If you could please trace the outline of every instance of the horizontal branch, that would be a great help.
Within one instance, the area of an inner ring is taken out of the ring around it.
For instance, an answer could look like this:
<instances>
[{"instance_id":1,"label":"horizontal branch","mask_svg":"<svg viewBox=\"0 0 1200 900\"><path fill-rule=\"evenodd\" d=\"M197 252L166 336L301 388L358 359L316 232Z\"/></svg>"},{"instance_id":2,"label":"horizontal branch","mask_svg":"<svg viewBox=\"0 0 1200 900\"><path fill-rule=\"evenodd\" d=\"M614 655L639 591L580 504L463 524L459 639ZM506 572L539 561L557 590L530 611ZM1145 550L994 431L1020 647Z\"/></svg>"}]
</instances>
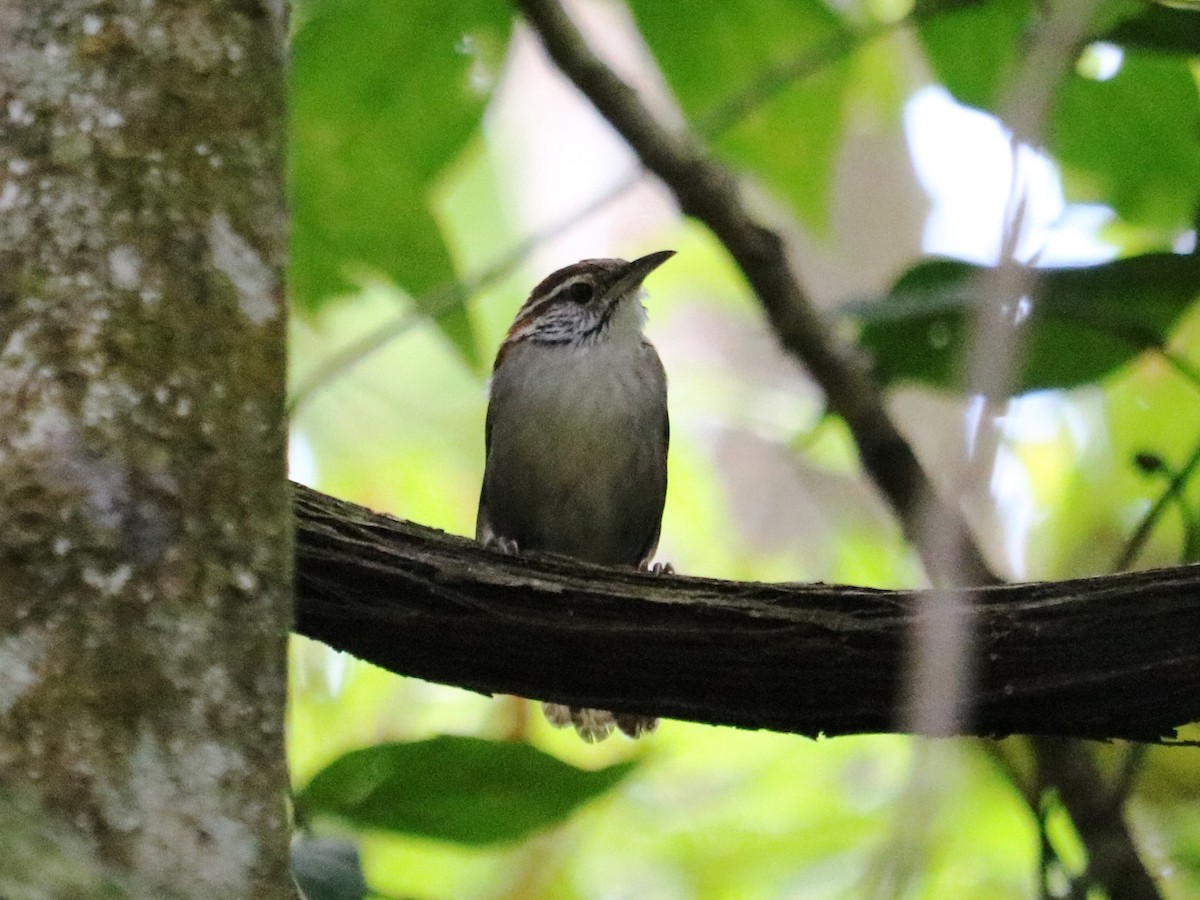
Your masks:
<instances>
[{"instance_id":1,"label":"horizontal branch","mask_svg":"<svg viewBox=\"0 0 1200 900\"><path fill-rule=\"evenodd\" d=\"M706 723L791 732L812 736L895 731L904 718L899 702L907 638L923 607L920 591L885 591L835 585L745 583L607 569L552 556L503 556L472 541L383 515L296 485L297 632L392 671L464 688ZM970 591L979 675L968 704L974 715L962 733L991 736L1019 733L1157 742L1174 736L1174 727L1200 719L1200 565L1092 578L980 588Z\"/></svg>"}]
</instances>

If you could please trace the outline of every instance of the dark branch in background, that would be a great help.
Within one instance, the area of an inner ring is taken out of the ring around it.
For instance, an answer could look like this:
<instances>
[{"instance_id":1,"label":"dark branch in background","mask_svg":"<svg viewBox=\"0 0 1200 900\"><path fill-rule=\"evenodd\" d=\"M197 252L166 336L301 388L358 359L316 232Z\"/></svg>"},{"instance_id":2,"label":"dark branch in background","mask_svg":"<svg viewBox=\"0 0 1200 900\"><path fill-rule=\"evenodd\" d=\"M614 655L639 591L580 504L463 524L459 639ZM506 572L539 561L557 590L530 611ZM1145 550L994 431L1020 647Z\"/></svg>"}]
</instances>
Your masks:
<instances>
[{"instance_id":1,"label":"dark branch in background","mask_svg":"<svg viewBox=\"0 0 1200 900\"><path fill-rule=\"evenodd\" d=\"M1097 792L1094 786L1104 782L1091 757L1068 741L1043 739L1032 744L1042 778L1055 787L1063 805L1069 812L1084 846L1091 850L1083 881L1104 887L1110 897L1122 900L1154 900L1160 896L1155 884L1137 858L1121 852L1094 852L1094 848L1104 848L1133 846L1132 838L1120 812L1125 798L1124 793Z\"/></svg>"},{"instance_id":2,"label":"dark branch in background","mask_svg":"<svg viewBox=\"0 0 1200 900\"><path fill-rule=\"evenodd\" d=\"M708 723L818 736L896 731L907 635L920 608L920 591L879 591L843 586L758 584L624 572L552 557L506 557L468 540L398 520L296 485L297 632L398 673L488 693L503 693ZM1174 727L1200 717L1200 565L1079 580L979 588L969 592L978 612L979 677L970 700L974 717L962 733L989 736L1017 733L1156 742L1174 736Z\"/></svg>"},{"instance_id":3,"label":"dark branch in background","mask_svg":"<svg viewBox=\"0 0 1200 900\"><path fill-rule=\"evenodd\" d=\"M893 506L909 542L919 551L932 582L944 588L997 582L974 541L961 510L941 500L910 447L888 415L878 387L856 349L839 342L809 300L790 262L782 235L756 219L743 202L735 176L714 161L698 137L684 128L669 131L659 125L633 90L595 55L557 0L516 0L516 4L536 31L553 61L632 147L646 167L660 177L673 192L683 212L706 224L731 254L759 298L782 345L802 361L824 391L830 408L844 419L855 440L864 470ZM995 686L995 664L989 646L995 638L983 609L965 608L979 617L971 623L980 684L969 684L970 703L987 703L987 685ZM1089 857L1103 854L1122 858L1122 868L1142 868L1132 841L1107 840L1103 845L1088 845ZM1060 35L1048 35L1030 67L1051 75L1068 62L1065 51L1048 45ZM1021 132L1037 132L1050 103L1048 93L1044 100L1019 106L1032 114L1014 125ZM1064 22L1078 28L1071 41L1084 34L1087 5L1082 2L1065 10ZM1117 809L1106 834L1128 836ZM926 599L929 611L946 606L947 594ZM1072 809L1069 792L1063 792L1063 800L1073 818L1090 811ZM986 721L981 708L975 708L976 721ZM936 524L936 534L924 528L926 522ZM1052 85L1038 85L1041 92L1052 91ZM912 634L923 634L919 620ZM1013 729L1041 733L1041 728Z\"/></svg>"},{"instance_id":4,"label":"dark branch in background","mask_svg":"<svg viewBox=\"0 0 1200 900\"><path fill-rule=\"evenodd\" d=\"M920 503L938 503L913 451L889 417L866 363L854 347L837 340L826 322L813 306L790 262L782 235L756 219L745 203L735 177L713 159L698 137L684 130L669 131L658 125L633 88L620 79L593 52L559 4L550 0L518 0L518 6L538 33L551 58L628 142L646 167L667 183L684 213L706 224L731 254L759 298L782 345L804 363L824 391L830 408L845 420L854 437L864 467L897 512L906 535L922 555L937 580L937 557L920 538ZM968 578L978 584L993 580L983 558L971 544L963 552ZM955 511L948 511L938 520L955 521L962 517Z\"/></svg>"}]
</instances>

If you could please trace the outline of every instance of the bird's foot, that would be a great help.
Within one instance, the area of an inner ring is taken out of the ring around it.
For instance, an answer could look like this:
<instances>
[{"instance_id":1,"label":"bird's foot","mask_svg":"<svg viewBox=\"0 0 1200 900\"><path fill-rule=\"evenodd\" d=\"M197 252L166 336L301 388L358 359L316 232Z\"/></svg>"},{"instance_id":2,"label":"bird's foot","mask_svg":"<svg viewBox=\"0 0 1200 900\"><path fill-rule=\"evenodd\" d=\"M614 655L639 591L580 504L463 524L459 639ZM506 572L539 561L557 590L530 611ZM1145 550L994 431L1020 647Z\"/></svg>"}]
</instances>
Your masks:
<instances>
[{"instance_id":1,"label":"bird's foot","mask_svg":"<svg viewBox=\"0 0 1200 900\"><path fill-rule=\"evenodd\" d=\"M654 717L631 714L615 714L614 718L618 729L631 738L637 738L656 729L659 720Z\"/></svg>"},{"instance_id":2,"label":"bird's foot","mask_svg":"<svg viewBox=\"0 0 1200 900\"><path fill-rule=\"evenodd\" d=\"M648 561L639 565L639 570L655 575L671 575L676 573L673 567L669 562L661 562L649 563Z\"/></svg>"},{"instance_id":3,"label":"bird's foot","mask_svg":"<svg viewBox=\"0 0 1200 900\"><path fill-rule=\"evenodd\" d=\"M571 707L563 704L543 703L543 711L548 721L557 728L573 726L581 738L589 744L604 740L612 731L616 724L612 713L603 710L579 707Z\"/></svg>"},{"instance_id":4,"label":"bird's foot","mask_svg":"<svg viewBox=\"0 0 1200 900\"><path fill-rule=\"evenodd\" d=\"M492 549L507 555L517 555L520 551L517 543L514 539L496 535L490 535L481 542L485 548Z\"/></svg>"},{"instance_id":5,"label":"bird's foot","mask_svg":"<svg viewBox=\"0 0 1200 900\"><path fill-rule=\"evenodd\" d=\"M606 739L616 728L631 738L636 738L653 730L657 725L658 719L651 717L629 714L618 714L605 710L582 707L571 707L565 704L543 703L543 710L549 722L556 727L564 727L573 726L581 738L589 744Z\"/></svg>"}]
</instances>

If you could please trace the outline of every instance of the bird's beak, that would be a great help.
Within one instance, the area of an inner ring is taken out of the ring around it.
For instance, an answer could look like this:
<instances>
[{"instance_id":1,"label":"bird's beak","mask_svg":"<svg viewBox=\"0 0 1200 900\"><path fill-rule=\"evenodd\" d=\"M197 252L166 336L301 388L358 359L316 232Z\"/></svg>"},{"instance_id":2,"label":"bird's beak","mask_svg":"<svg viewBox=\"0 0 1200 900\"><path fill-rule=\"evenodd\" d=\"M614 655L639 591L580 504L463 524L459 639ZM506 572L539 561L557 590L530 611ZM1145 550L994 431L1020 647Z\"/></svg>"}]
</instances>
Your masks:
<instances>
[{"instance_id":1,"label":"bird's beak","mask_svg":"<svg viewBox=\"0 0 1200 900\"><path fill-rule=\"evenodd\" d=\"M641 285L647 276L675 254L674 250L663 250L643 256L630 262L618 280L613 296L619 297Z\"/></svg>"}]
</instances>

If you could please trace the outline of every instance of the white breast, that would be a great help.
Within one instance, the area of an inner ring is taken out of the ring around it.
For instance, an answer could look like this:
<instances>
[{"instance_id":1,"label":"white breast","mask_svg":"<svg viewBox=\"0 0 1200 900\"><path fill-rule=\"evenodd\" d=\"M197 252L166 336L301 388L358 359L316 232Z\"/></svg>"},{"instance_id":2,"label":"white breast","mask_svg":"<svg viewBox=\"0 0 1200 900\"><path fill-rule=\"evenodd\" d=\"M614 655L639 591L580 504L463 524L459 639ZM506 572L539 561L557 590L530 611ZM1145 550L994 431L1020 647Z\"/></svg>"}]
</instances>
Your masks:
<instances>
[{"instance_id":1,"label":"white breast","mask_svg":"<svg viewBox=\"0 0 1200 900\"><path fill-rule=\"evenodd\" d=\"M493 401L499 390L506 395L500 401L518 411L517 416L539 423L539 429L551 428L558 432L557 440L568 453L572 446L591 443L591 439L610 440L613 427L632 426L652 409L657 416L663 403L658 393L661 389L654 372L645 373L646 346L641 332L645 314L639 301L621 303L602 338L575 345L547 345L531 343L514 350L514 358L506 361L493 386ZM511 376L511 389L500 381Z\"/></svg>"}]
</instances>

